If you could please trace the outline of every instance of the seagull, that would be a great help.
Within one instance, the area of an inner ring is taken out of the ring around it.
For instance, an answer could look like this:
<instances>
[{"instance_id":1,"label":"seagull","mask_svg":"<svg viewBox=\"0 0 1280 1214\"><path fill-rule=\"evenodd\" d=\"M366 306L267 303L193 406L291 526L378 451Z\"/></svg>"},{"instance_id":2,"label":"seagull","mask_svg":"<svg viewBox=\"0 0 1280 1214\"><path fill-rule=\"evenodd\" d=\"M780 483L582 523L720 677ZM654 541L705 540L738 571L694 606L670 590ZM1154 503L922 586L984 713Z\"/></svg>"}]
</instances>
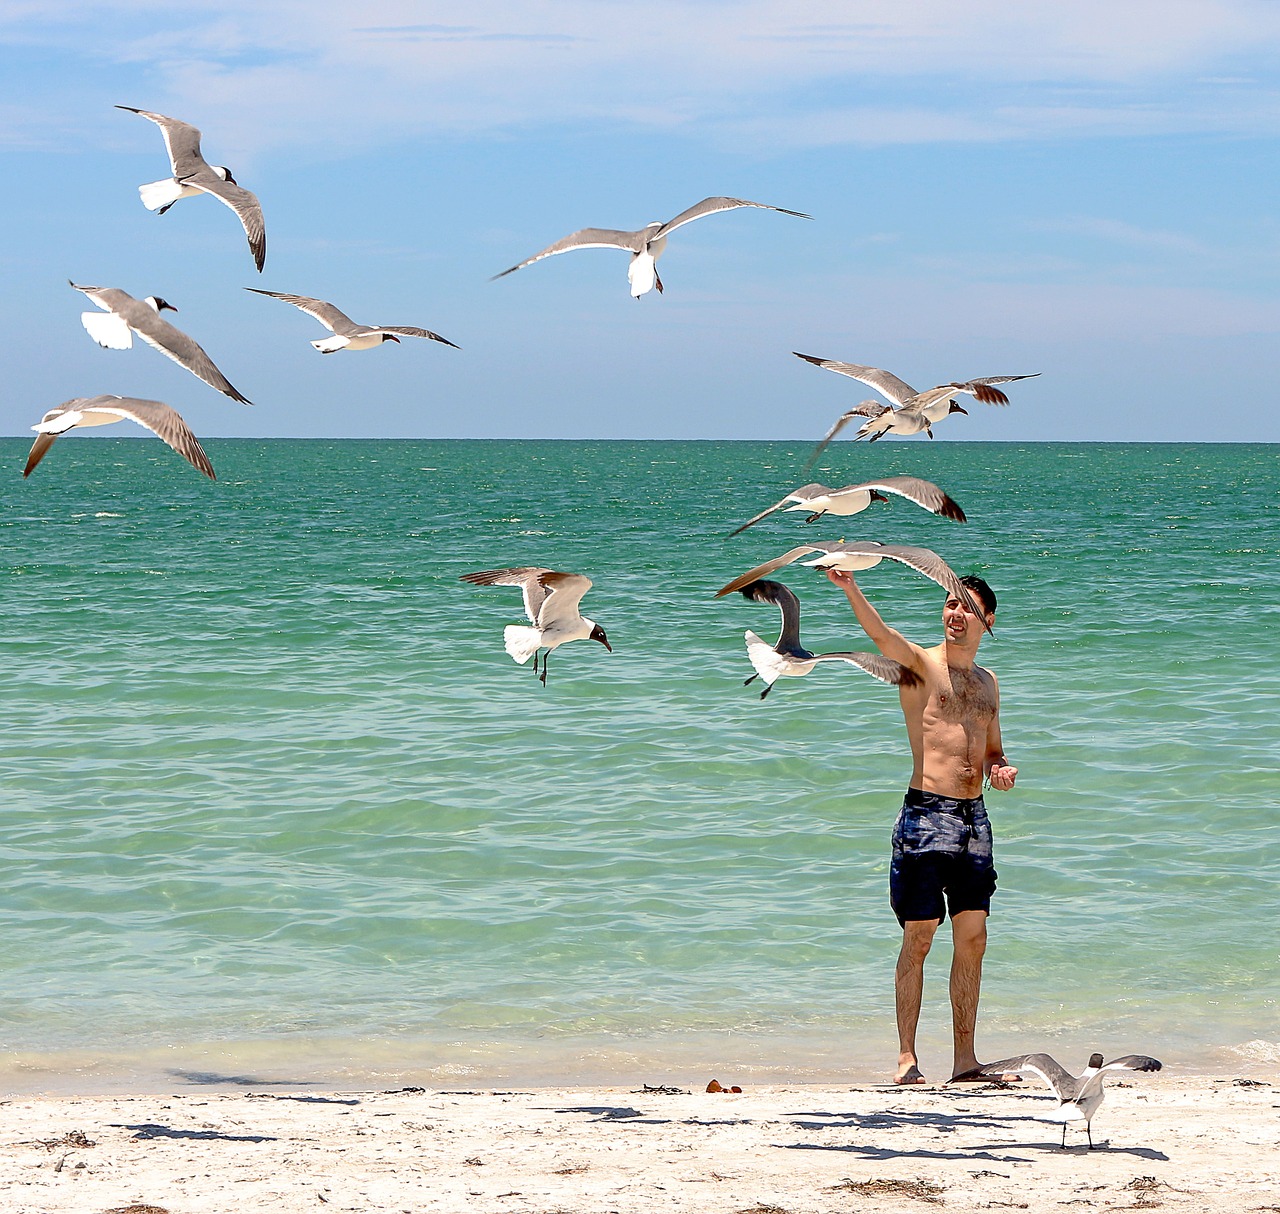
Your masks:
<instances>
[{"instance_id":1,"label":"seagull","mask_svg":"<svg viewBox=\"0 0 1280 1214\"><path fill-rule=\"evenodd\" d=\"M878 368L829 360L793 351L796 357L837 373L849 376L876 389L893 402L897 409L869 399L842 415L816 448L810 460L810 466L842 428L855 417L868 418L855 437L876 440L889 432L905 435L924 432L932 439L931 425L955 412L968 413L953 399L957 393L965 393L986 404L1006 405L1010 402L1006 394L993 385L1035 377L1040 374L987 377L941 385L919 393L892 373Z\"/></svg>"},{"instance_id":2,"label":"seagull","mask_svg":"<svg viewBox=\"0 0 1280 1214\"><path fill-rule=\"evenodd\" d=\"M946 589L948 593L960 599L983 622L987 632L992 631L985 621L985 614L964 585L942 558L930 550L917 547L880 543L875 541L837 542L822 541L798 546L778 557L744 573L717 591L715 597L722 597L774 572L808 554L817 553L818 557L802 563L823 570L833 569L853 572L873 568L886 558L905 564Z\"/></svg>"},{"instance_id":3,"label":"seagull","mask_svg":"<svg viewBox=\"0 0 1280 1214\"><path fill-rule=\"evenodd\" d=\"M556 571L540 567L514 567L465 574L459 579L475 585L512 585L521 587L524 597L525 611L533 626L508 625L504 630L505 649L517 663L523 664L532 656L534 673L538 675L538 652L544 649L540 679L545 687L547 673L546 664L549 651L569 641L587 639L596 640L612 653L604 628L579 613L579 603L593 583L582 574Z\"/></svg>"},{"instance_id":4,"label":"seagull","mask_svg":"<svg viewBox=\"0 0 1280 1214\"><path fill-rule=\"evenodd\" d=\"M656 269L656 262L664 250L667 236L678 227L707 215L742 207L762 208L801 218L812 219L809 215L779 207L730 197L717 196L706 198L665 223L655 221L636 231L589 228L582 229L548 246L531 257L493 277L492 281L549 256L580 248L617 248L630 252L632 256L628 269L628 278L631 295L637 299L656 287L661 294L665 289Z\"/></svg>"},{"instance_id":5,"label":"seagull","mask_svg":"<svg viewBox=\"0 0 1280 1214\"><path fill-rule=\"evenodd\" d=\"M772 602L780 608L782 620L781 632L777 643L771 646L750 630L744 632L748 656L757 673L743 682L746 686L759 677L766 685L760 696L763 701L779 677L799 677L809 674L818 663L838 661L857 666L881 681L893 685L915 686L920 682L920 677L901 663L878 654L862 652L834 652L814 655L800 644L800 605L798 597L785 585L771 580L757 580L740 588L740 593L755 602Z\"/></svg>"},{"instance_id":6,"label":"seagull","mask_svg":"<svg viewBox=\"0 0 1280 1214\"><path fill-rule=\"evenodd\" d=\"M92 338L104 347L114 349L131 349L135 332L149 345L181 365L206 383L240 403L251 404L224 376L195 341L160 316L161 310L178 310L161 297L149 296L140 301L120 289L78 285L71 281L73 288L83 293L107 314L87 312L81 314L82 323Z\"/></svg>"},{"instance_id":7,"label":"seagull","mask_svg":"<svg viewBox=\"0 0 1280 1214\"><path fill-rule=\"evenodd\" d=\"M956 1077L951 1082L970 1080L982 1077L997 1077L1004 1073L1022 1071L1037 1074L1053 1089L1061 1104L1047 1119L1063 1123L1063 1147L1065 1143L1067 1126L1070 1122L1084 1121L1090 1149L1094 1149L1091 1134L1091 1120L1103 1101L1103 1075L1110 1070L1123 1070L1153 1072L1163 1069L1160 1061L1145 1055L1127 1055L1104 1063L1102 1054L1096 1052L1090 1056L1087 1066L1079 1076L1072 1076L1052 1057L1045 1053L1031 1053L984 1065Z\"/></svg>"},{"instance_id":8,"label":"seagull","mask_svg":"<svg viewBox=\"0 0 1280 1214\"><path fill-rule=\"evenodd\" d=\"M910 476L899 476L832 489L820 483L811 483L794 490L777 503L758 514L731 532L730 536L737 535L774 512L784 508L788 511L811 511L806 522L813 522L827 513L844 516L860 513L874 502L888 502L885 492L904 497L932 513L960 522L966 522L966 516L957 503L938 487L930 482Z\"/></svg>"},{"instance_id":9,"label":"seagull","mask_svg":"<svg viewBox=\"0 0 1280 1214\"><path fill-rule=\"evenodd\" d=\"M101 395L91 398L75 398L47 411L37 425L31 427L37 433L22 476L28 477L49 450L58 436L74 428L105 425L128 419L150 430L195 467L211 479L216 479L212 466L199 442L178 412L163 402L113 395Z\"/></svg>"},{"instance_id":10,"label":"seagull","mask_svg":"<svg viewBox=\"0 0 1280 1214\"><path fill-rule=\"evenodd\" d=\"M178 199L204 193L212 195L234 211L242 224L258 271L263 271L266 252L265 228L260 203L254 194L238 185L226 166L209 166L200 153L201 132L194 126L158 113L117 105L120 109L135 113L156 123L161 128L173 171L173 177L138 187L142 202L147 208L163 215Z\"/></svg>"},{"instance_id":11,"label":"seagull","mask_svg":"<svg viewBox=\"0 0 1280 1214\"><path fill-rule=\"evenodd\" d=\"M293 305L318 320L335 335L329 338L311 341L312 346L325 355L342 349L363 350L391 341L399 343L399 335L431 339L456 349L460 348L440 335L422 328L407 326L368 326L356 324L334 305L318 299L245 287L249 291L284 301Z\"/></svg>"}]
</instances>

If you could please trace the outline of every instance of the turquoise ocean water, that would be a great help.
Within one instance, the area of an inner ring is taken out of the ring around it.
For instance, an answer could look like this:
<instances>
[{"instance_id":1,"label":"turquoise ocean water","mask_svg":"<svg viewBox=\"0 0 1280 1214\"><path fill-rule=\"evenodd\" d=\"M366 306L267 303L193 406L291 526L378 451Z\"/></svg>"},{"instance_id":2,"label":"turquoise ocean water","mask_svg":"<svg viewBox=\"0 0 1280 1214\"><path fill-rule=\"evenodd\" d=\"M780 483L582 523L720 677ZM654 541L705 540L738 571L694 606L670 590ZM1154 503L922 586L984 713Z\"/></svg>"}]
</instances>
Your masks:
<instances>
[{"instance_id":1,"label":"turquoise ocean water","mask_svg":"<svg viewBox=\"0 0 1280 1214\"><path fill-rule=\"evenodd\" d=\"M891 988L898 930L886 902L888 835L910 767L895 693L851 669L825 669L757 698L742 631L777 635L773 608L711 595L729 578L807 538L866 538L931 546L961 572L982 572L1001 597L996 629L979 656L1001 676L1005 746L1021 773L1014 793L989 793L1000 875L984 984L979 1053L1147 1051L1185 1068L1280 1062L1280 451L1275 446L901 443L832 447L816 475L832 484L906 472L937 480L970 514L962 527L898 501L840 521L779 514L730 541L726 532L803 481L804 443L209 441L220 482L209 484L158 442L70 438L24 483L25 440L1 440L0 574L5 579L0 744L0 1081L10 1090L213 1081L422 1084L881 1077L895 1054ZM615 652L579 642L553 653L546 689L502 652L502 626L520 620L519 591L460 584L468 571L525 562L586 572L596 582L583 608L606 627ZM917 641L937 642L942 594L930 583L888 562L860 580L885 617ZM842 595L809 569L781 574L803 597L806 641L814 649L865 648ZM947 1069L946 937L927 967L923 1036L927 1072Z\"/></svg>"}]
</instances>

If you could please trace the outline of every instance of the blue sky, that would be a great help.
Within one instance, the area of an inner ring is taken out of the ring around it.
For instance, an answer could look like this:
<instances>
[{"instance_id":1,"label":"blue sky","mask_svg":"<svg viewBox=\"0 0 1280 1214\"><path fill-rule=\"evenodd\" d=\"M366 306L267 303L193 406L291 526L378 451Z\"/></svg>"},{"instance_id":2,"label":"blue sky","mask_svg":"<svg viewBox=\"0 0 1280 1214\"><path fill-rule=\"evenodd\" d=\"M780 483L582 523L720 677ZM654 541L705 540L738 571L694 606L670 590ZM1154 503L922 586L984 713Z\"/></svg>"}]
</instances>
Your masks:
<instances>
[{"instance_id":1,"label":"blue sky","mask_svg":"<svg viewBox=\"0 0 1280 1214\"><path fill-rule=\"evenodd\" d=\"M167 400L201 436L817 438L840 412L874 393L793 358L791 350L886 367L919 388L976 375L1042 372L1012 389L1009 409L979 406L938 426L938 439L1280 441L1280 411L1269 396L1280 329L1280 221L1277 217L1280 6L1264 0L1167 0L1035 6L990 0L612 3L607 0L377 4L69 0L57 6L0 1L0 161L6 181L0 295L8 341L0 434L21 435L48 408L70 397L109 392ZM261 197L269 239L265 274L257 275L235 216L211 198L183 199L161 218L142 208L135 187L168 175L160 131L116 103L160 111L201 127L204 154ZM125 353L97 348L79 324L87 304L66 279L171 300L178 323L256 405L236 405L142 344ZM493 283L489 277L581 226L637 228L719 193L809 212L813 222L747 209L700 220L673 235L660 267L667 294L629 297L625 253L594 249L549 259ZM242 291L246 285L331 299L358 320L433 328L463 349L417 341L322 357L307 343L325 332L296 309Z\"/></svg>"}]
</instances>

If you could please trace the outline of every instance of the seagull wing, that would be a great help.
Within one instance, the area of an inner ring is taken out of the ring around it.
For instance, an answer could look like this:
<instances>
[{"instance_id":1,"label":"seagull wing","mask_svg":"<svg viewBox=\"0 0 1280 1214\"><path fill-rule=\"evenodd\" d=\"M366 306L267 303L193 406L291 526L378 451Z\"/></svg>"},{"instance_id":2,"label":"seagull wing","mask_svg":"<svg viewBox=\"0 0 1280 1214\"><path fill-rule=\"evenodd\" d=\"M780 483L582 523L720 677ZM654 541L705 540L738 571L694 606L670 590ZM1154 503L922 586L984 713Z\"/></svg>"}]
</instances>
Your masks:
<instances>
[{"instance_id":1,"label":"seagull wing","mask_svg":"<svg viewBox=\"0 0 1280 1214\"><path fill-rule=\"evenodd\" d=\"M127 111L135 113L156 123L161 129L175 179L182 179L196 174L202 169L209 169L201 154L200 145L201 131L192 125L157 113L126 106L115 106Z\"/></svg>"},{"instance_id":2,"label":"seagull wing","mask_svg":"<svg viewBox=\"0 0 1280 1214\"><path fill-rule=\"evenodd\" d=\"M878 390L900 407L916 395L915 390L892 373L879 368L824 359L792 351L796 356L815 365L858 380Z\"/></svg>"},{"instance_id":3,"label":"seagull wing","mask_svg":"<svg viewBox=\"0 0 1280 1214\"><path fill-rule=\"evenodd\" d=\"M57 433L39 433L33 443L23 473L24 478L28 477L34 469L42 460L58 436ZM45 414L45 420L49 419L55 411Z\"/></svg>"},{"instance_id":4,"label":"seagull wing","mask_svg":"<svg viewBox=\"0 0 1280 1214\"><path fill-rule=\"evenodd\" d=\"M960 522L966 522L966 516L958 504L936 485L920 478L900 476L845 487L833 492L832 496L862 490L876 490L901 496L934 514Z\"/></svg>"},{"instance_id":5,"label":"seagull wing","mask_svg":"<svg viewBox=\"0 0 1280 1214\"><path fill-rule=\"evenodd\" d=\"M591 228L585 228L553 243L534 255L492 277L491 281L504 276L544 258L572 250L586 248L616 248L636 253L642 250L648 236L646 231L627 231Z\"/></svg>"},{"instance_id":6,"label":"seagull wing","mask_svg":"<svg viewBox=\"0 0 1280 1214\"><path fill-rule=\"evenodd\" d=\"M807 654L800 641L800 601L790 588L775 581L759 579L739 588L741 594L752 601L772 603L779 608L781 615L781 626L779 638L774 648L780 654L797 656L802 653Z\"/></svg>"},{"instance_id":7,"label":"seagull wing","mask_svg":"<svg viewBox=\"0 0 1280 1214\"><path fill-rule=\"evenodd\" d=\"M813 483L794 490L774 505L761 512L731 532L730 536L736 535L783 507L789 502L804 502L829 492L828 488L823 485Z\"/></svg>"},{"instance_id":8,"label":"seagull wing","mask_svg":"<svg viewBox=\"0 0 1280 1214\"><path fill-rule=\"evenodd\" d=\"M132 329L152 347L187 369L206 383L240 403L251 404L226 378L194 339L172 325L146 304L133 299L128 309L122 313Z\"/></svg>"},{"instance_id":9,"label":"seagull wing","mask_svg":"<svg viewBox=\"0 0 1280 1214\"><path fill-rule=\"evenodd\" d=\"M187 179L182 183L199 189L215 197L233 210L239 219L245 232L257 269L261 273L265 264L266 248L265 229L261 206L256 195L235 183L223 179L207 167Z\"/></svg>"},{"instance_id":10,"label":"seagull wing","mask_svg":"<svg viewBox=\"0 0 1280 1214\"><path fill-rule=\"evenodd\" d=\"M314 298L253 288L245 288L247 291L278 299L291 304L316 319L332 332L348 335L361 331L361 326L356 325L346 314L330 303Z\"/></svg>"},{"instance_id":11,"label":"seagull wing","mask_svg":"<svg viewBox=\"0 0 1280 1214\"><path fill-rule=\"evenodd\" d=\"M938 554L928 549L912 546L888 544L879 545L869 542L861 542L829 547L830 552L840 550L855 552L866 550L882 557L904 564L922 574L965 602L967 606L984 624L984 628L990 632L985 623L985 614L967 587L962 584L956 574Z\"/></svg>"},{"instance_id":12,"label":"seagull wing","mask_svg":"<svg viewBox=\"0 0 1280 1214\"><path fill-rule=\"evenodd\" d=\"M542 576L555 571L541 567L510 567L461 575L460 579L474 585L484 586L491 585L518 586L522 589L526 614L533 625L538 626L538 615L548 593L541 580Z\"/></svg>"},{"instance_id":13,"label":"seagull wing","mask_svg":"<svg viewBox=\"0 0 1280 1214\"><path fill-rule=\"evenodd\" d=\"M826 448L849 422L858 417L875 418L891 411L890 407L879 402L868 400L841 415L816 446L810 456L805 466L805 472L814 465Z\"/></svg>"},{"instance_id":14,"label":"seagull wing","mask_svg":"<svg viewBox=\"0 0 1280 1214\"><path fill-rule=\"evenodd\" d=\"M382 332L429 339L448 345L456 349L461 349L456 344L436 333L423 328L408 326L378 326Z\"/></svg>"},{"instance_id":15,"label":"seagull wing","mask_svg":"<svg viewBox=\"0 0 1280 1214\"><path fill-rule=\"evenodd\" d=\"M792 549L780 557L756 567L737 577L716 592L715 597L722 597L754 582L812 552L825 551L825 547L813 544L805 544Z\"/></svg>"},{"instance_id":16,"label":"seagull wing","mask_svg":"<svg viewBox=\"0 0 1280 1214\"><path fill-rule=\"evenodd\" d=\"M547 593L534 623L542 629L557 621L572 619L579 614L579 602L594 583L584 575L557 571L543 571L538 580Z\"/></svg>"},{"instance_id":17,"label":"seagull wing","mask_svg":"<svg viewBox=\"0 0 1280 1214\"><path fill-rule=\"evenodd\" d=\"M213 468L198 440L180 414L165 403L152 400L105 395L82 401L77 408L83 413L106 414L133 421L154 433L195 468L211 479L216 479Z\"/></svg>"},{"instance_id":18,"label":"seagull wing","mask_svg":"<svg viewBox=\"0 0 1280 1214\"><path fill-rule=\"evenodd\" d=\"M985 1077L997 1078L1006 1073L1025 1072L1036 1074L1048 1084L1062 1100L1069 1099L1074 1093L1077 1080L1047 1053L1031 1053L983 1065L953 1078L963 1080Z\"/></svg>"},{"instance_id":19,"label":"seagull wing","mask_svg":"<svg viewBox=\"0 0 1280 1214\"><path fill-rule=\"evenodd\" d=\"M1009 405L1009 399L1005 393L992 385L1018 381L1023 379L1036 377L1041 373L1033 373L1028 375L998 376L978 378L967 381L954 383L944 386L953 392L958 391L974 396L979 402L994 405Z\"/></svg>"},{"instance_id":20,"label":"seagull wing","mask_svg":"<svg viewBox=\"0 0 1280 1214\"><path fill-rule=\"evenodd\" d=\"M898 686L917 686L921 681L920 676L899 662L881 655L863 652L832 652L815 655L814 662L841 661L858 666L867 673L887 684Z\"/></svg>"},{"instance_id":21,"label":"seagull wing","mask_svg":"<svg viewBox=\"0 0 1280 1214\"><path fill-rule=\"evenodd\" d=\"M796 211L756 202L727 197L718 196L707 198L687 209L661 226L649 239L654 240L665 236L678 227L704 216L728 210L745 207L766 209L811 220L812 216Z\"/></svg>"}]
</instances>

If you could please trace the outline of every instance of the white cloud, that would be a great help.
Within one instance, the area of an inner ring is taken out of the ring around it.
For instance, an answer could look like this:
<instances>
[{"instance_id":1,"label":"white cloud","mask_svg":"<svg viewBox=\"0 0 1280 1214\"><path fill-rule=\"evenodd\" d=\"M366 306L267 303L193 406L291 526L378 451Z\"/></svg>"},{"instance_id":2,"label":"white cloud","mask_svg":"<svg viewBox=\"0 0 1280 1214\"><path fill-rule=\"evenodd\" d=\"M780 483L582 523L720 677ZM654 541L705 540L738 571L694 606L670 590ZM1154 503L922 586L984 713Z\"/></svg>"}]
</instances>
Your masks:
<instances>
[{"instance_id":1,"label":"white cloud","mask_svg":"<svg viewBox=\"0 0 1280 1214\"><path fill-rule=\"evenodd\" d=\"M739 143L765 136L817 145L989 141L1032 137L1225 129L1277 129L1275 94L1249 80L1280 46L1280 7L1261 0L1082 0L1055 6L1011 5L1005 0L805 0L665 0L641 5L601 0L531 0L473 3L386 0L375 8L321 0L230 0L164 5L148 0L43 5L0 6L0 41L72 50L88 59L145 66L158 92L145 103L179 110L185 101L242 126L237 138L260 145L299 140L352 145L388 134L471 134L548 123L600 121L663 129L704 123L717 139ZM1061 93L1062 104L1033 104L1045 88Z\"/></svg>"}]
</instances>

